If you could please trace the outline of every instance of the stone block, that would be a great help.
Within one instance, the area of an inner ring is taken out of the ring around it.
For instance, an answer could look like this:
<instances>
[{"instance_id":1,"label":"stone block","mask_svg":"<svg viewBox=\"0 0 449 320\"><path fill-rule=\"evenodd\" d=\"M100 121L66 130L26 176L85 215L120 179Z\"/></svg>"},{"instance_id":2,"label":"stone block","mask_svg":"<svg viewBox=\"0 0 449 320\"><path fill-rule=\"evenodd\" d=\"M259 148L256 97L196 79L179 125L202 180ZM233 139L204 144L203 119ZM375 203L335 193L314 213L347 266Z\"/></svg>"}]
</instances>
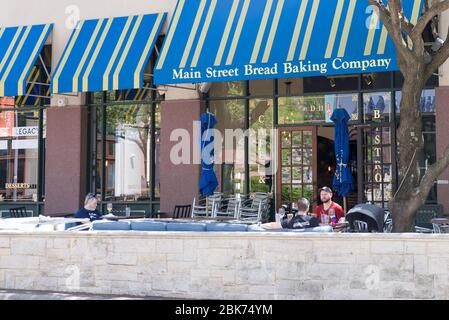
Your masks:
<instances>
[{"instance_id":1,"label":"stone block","mask_svg":"<svg viewBox=\"0 0 449 320\"><path fill-rule=\"evenodd\" d=\"M405 242L405 253L408 254L418 255L422 255L426 254L427 246L428 245L424 242L413 242L407 241L409 242Z\"/></svg>"},{"instance_id":2,"label":"stone block","mask_svg":"<svg viewBox=\"0 0 449 320\"><path fill-rule=\"evenodd\" d=\"M5 256L0 259L0 268L9 269L36 269L36 271L39 267L39 257L37 256L14 255L13 255L9 256Z\"/></svg>"},{"instance_id":3,"label":"stone block","mask_svg":"<svg viewBox=\"0 0 449 320\"><path fill-rule=\"evenodd\" d=\"M49 242L50 240L54 243L53 244L51 248L58 249L69 249L71 246L71 239L67 238L56 238L52 239L48 239ZM48 249L48 246L47 247Z\"/></svg>"},{"instance_id":4,"label":"stone block","mask_svg":"<svg viewBox=\"0 0 449 320\"><path fill-rule=\"evenodd\" d=\"M371 244L371 253L374 254L402 254L405 252L404 243L403 241L372 241Z\"/></svg>"},{"instance_id":5,"label":"stone block","mask_svg":"<svg viewBox=\"0 0 449 320\"><path fill-rule=\"evenodd\" d=\"M156 248L155 252L158 253L162 253L169 254L167 253L178 254L182 254L183 252L183 245L182 241L177 241L174 239L168 239L166 240L156 240Z\"/></svg>"},{"instance_id":6,"label":"stone block","mask_svg":"<svg viewBox=\"0 0 449 320\"><path fill-rule=\"evenodd\" d=\"M33 238L29 239L23 238L11 238L11 251L12 255L19 255L40 256L44 256L46 249L46 238Z\"/></svg>"},{"instance_id":7,"label":"stone block","mask_svg":"<svg viewBox=\"0 0 449 320\"><path fill-rule=\"evenodd\" d=\"M116 254L109 255L106 259L107 264L111 265L130 266L136 266L137 264L137 254L129 253L114 253Z\"/></svg>"},{"instance_id":8,"label":"stone block","mask_svg":"<svg viewBox=\"0 0 449 320\"><path fill-rule=\"evenodd\" d=\"M428 257L424 255L416 255L413 257L414 265L414 270L415 274L426 274L429 272L428 261Z\"/></svg>"},{"instance_id":9,"label":"stone block","mask_svg":"<svg viewBox=\"0 0 449 320\"><path fill-rule=\"evenodd\" d=\"M432 274L447 274L448 272L448 259L446 258L431 257L428 259L429 273Z\"/></svg>"},{"instance_id":10,"label":"stone block","mask_svg":"<svg viewBox=\"0 0 449 320\"><path fill-rule=\"evenodd\" d=\"M10 246L10 239L9 237L1 236L0 237L0 248L9 248Z\"/></svg>"}]
</instances>

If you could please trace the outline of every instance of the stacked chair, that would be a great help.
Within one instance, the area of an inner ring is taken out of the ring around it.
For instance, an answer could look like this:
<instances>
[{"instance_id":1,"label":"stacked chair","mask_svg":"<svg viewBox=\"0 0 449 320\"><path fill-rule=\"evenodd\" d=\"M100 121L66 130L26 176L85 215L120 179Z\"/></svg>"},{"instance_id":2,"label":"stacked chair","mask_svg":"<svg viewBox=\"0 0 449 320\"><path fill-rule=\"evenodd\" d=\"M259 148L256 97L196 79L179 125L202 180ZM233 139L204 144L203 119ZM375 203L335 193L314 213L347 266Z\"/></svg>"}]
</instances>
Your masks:
<instances>
[{"instance_id":1,"label":"stacked chair","mask_svg":"<svg viewBox=\"0 0 449 320\"><path fill-rule=\"evenodd\" d=\"M250 223L260 223L268 221L269 213L270 202L269 198L269 194L265 193L255 193L250 196L250 198L242 203L238 216L238 220Z\"/></svg>"},{"instance_id":2,"label":"stacked chair","mask_svg":"<svg viewBox=\"0 0 449 320\"><path fill-rule=\"evenodd\" d=\"M192 212L191 217L196 218L213 217L218 208L221 208L221 204L223 199L223 193L214 193L214 195L202 199L197 202L196 198L194 198L192 208Z\"/></svg>"}]
</instances>

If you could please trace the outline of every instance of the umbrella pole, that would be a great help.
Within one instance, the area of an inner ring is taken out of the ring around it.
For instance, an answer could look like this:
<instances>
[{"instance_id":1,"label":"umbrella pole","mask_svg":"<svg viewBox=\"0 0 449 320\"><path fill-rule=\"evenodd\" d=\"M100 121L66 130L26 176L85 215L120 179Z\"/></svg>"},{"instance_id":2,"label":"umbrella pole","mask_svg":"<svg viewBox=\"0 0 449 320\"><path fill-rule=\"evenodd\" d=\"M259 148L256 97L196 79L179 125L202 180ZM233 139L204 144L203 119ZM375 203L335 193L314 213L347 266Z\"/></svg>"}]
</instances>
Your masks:
<instances>
[{"instance_id":1,"label":"umbrella pole","mask_svg":"<svg viewBox=\"0 0 449 320\"><path fill-rule=\"evenodd\" d=\"M347 213L347 197L344 197L343 199L344 209L345 217Z\"/></svg>"},{"instance_id":2,"label":"umbrella pole","mask_svg":"<svg viewBox=\"0 0 449 320\"><path fill-rule=\"evenodd\" d=\"M209 199L210 198L206 197L206 218L210 217L209 216L209 212L208 210L209 206L208 208L209 203Z\"/></svg>"}]
</instances>

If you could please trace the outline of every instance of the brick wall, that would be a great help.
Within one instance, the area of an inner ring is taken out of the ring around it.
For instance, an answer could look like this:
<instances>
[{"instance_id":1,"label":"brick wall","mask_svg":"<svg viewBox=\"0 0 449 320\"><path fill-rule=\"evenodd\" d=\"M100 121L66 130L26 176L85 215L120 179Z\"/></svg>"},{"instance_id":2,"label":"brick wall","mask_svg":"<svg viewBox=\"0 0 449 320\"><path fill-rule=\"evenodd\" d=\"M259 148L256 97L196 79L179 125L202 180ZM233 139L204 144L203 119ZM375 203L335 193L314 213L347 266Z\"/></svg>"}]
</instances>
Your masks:
<instances>
[{"instance_id":1,"label":"brick wall","mask_svg":"<svg viewBox=\"0 0 449 320\"><path fill-rule=\"evenodd\" d=\"M449 261L449 235L370 235L344 234L322 235L271 234L169 233L12 233L0 232L0 289L46 290L68 292L209 299L439 299L449 299L448 265Z\"/></svg>"}]
</instances>

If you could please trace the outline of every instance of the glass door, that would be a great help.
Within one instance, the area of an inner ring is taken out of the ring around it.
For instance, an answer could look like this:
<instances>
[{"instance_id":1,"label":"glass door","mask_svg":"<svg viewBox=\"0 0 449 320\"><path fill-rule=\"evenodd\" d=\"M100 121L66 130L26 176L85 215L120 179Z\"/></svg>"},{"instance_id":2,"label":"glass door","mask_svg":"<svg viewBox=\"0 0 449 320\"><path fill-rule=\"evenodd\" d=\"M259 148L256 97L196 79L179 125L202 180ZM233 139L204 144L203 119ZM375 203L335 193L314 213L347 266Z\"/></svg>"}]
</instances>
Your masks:
<instances>
[{"instance_id":1,"label":"glass door","mask_svg":"<svg viewBox=\"0 0 449 320\"><path fill-rule=\"evenodd\" d=\"M301 198L305 198L309 200L312 205L315 202L317 191L316 179L317 175L317 127L282 127L278 129L278 144L279 148L278 157L279 168L276 181L277 185L276 199L277 209L279 209L281 205L295 203Z\"/></svg>"}]
</instances>

